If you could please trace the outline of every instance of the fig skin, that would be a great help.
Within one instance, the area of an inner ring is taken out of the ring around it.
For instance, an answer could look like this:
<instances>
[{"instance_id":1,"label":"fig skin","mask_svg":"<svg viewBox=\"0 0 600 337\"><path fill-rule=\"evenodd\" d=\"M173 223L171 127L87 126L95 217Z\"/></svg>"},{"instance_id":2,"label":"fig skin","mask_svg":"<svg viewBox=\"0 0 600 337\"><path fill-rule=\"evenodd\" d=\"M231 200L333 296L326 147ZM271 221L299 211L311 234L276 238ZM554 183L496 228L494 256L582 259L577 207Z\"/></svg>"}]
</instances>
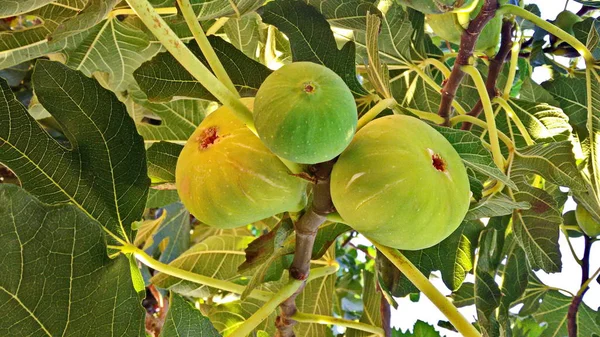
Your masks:
<instances>
[{"instance_id":1,"label":"fig skin","mask_svg":"<svg viewBox=\"0 0 600 337\"><path fill-rule=\"evenodd\" d=\"M254 120L257 132L264 144L276 155L296 163L313 164L330 160L337 156L347 147L355 133L357 122L357 109L352 93L343 80L336 73L324 66L309 62L296 62L285 65L268 76L257 92L254 107Z\"/></svg>"},{"instance_id":2,"label":"fig skin","mask_svg":"<svg viewBox=\"0 0 600 337\"><path fill-rule=\"evenodd\" d=\"M185 145L178 159L176 170L176 187L181 200L188 210L199 220L208 225L224 229L237 227L249 224L285 211L300 211L306 203L306 182L292 175L281 161L263 145L259 138L255 135L226 107L220 107L203 120ZM245 99L244 104L251 105L249 100Z\"/></svg>"},{"instance_id":3,"label":"fig skin","mask_svg":"<svg viewBox=\"0 0 600 337\"><path fill-rule=\"evenodd\" d=\"M591 237L595 237L600 235L600 223L596 222L590 213L581 205L577 205L575 213L576 218L579 226L585 234Z\"/></svg>"},{"instance_id":4,"label":"fig skin","mask_svg":"<svg viewBox=\"0 0 600 337\"><path fill-rule=\"evenodd\" d=\"M331 193L333 202L342 219L355 230L383 245L402 250L419 250L433 246L448 237L461 223L469 207L471 193L467 173L460 157L450 143L437 131L417 118L401 115L391 115L374 120L358 131L352 142L334 165L331 177Z\"/></svg>"}]
</instances>

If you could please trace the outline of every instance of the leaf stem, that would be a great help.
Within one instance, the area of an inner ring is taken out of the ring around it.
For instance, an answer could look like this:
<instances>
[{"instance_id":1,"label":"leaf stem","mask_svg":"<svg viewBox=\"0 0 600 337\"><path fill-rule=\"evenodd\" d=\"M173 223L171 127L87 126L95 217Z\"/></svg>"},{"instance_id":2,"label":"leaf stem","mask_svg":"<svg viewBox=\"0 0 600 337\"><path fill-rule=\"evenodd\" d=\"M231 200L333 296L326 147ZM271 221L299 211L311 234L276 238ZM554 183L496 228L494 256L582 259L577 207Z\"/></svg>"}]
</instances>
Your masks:
<instances>
[{"instance_id":1,"label":"leaf stem","mask_svg":"<svg viewBox=\"0 0 600 337\"><path fill-rule=\"evenodd\" d=\"M488 130L488 124L480 119L472 116L466 115L461 115L450 118L450 125L454 125L461 122L468 122L474 125L476 125L484 129L484 130ZM501 141L508 147L509 151L514 150L514 144L512 140L508 136L502 132L498 130L498 136Z\"/></svg>"},{"instance_id":2,"label":"leaf stem","mask_svg":"<svg viewBox=\"0 0 600 337\"><path fill-rule=\"evenodd\" d=\"M122 9L118 9L112 10L109 14L109 16L114 17L120 15L136 15L135 11L131 9L124 8ZM156 8L155 10L157 14L164 15L170 15L177 14L178 12L176 7L164 7L162 8Z\"/></svg>"},{"instance_id":3,"label":"leaf stem","mask_svg":"<svg viewBox=\"0 0 600 337\"><path fill-rule=\"evenodd\" d=\"M458 310L424 275L398 250L384 246L372 241L375 245L377 249L387 257L423 294L429 298L454 326L461 335L465 337L481 337L480 333L474 327Z\"/></svg>"},{"instance_id":4,"label":"leaf stem","mask_svg":"<svg viewBox=\"0 0 600 337\"><path fill-rule=\"evenodd\" d=\"M509 4L506 4L501 6L498 10L498 15L513 14L529 21L572 46L585 60L587 65L594 64L594 57L584 44L582 43L576 38L560 28L521 7Z\"/></svg>"},{"instance_id":5,"label":"leaf stem","mask_svg":"<svg viewBox=\"0 0 600 337\"><path fill-rule=\"evenodd\" d=\"M522 49L520 43L514 43L511 48L510 64L507 79L503 93L503 98L507 100L510 96L510 93L512 89L514 80L516 76L520 50Z\"/></svg>"},{"instance_id":6,"label":"leaf stem","mask_svg":"<svg viewBox=\"0 0 600 337\"><path fill-rule=\"evenodd\" d=\"M215 279L210 277L194 273L165 264L154 259L142 250L130 244L120 247L121 252L128 254L132 254L143 264L157 271L185 280L222 290L238 294L242 294L246 287L231 282ZM250 293L249 297L264 301L268 301L271 297L272 293L255 289Z\"/></svg>"},{"instance_id":7,"label":"leaf stem","mask_svg":"<svg viewBox=\"0 0 600 337\"><path fill-rule=\"evenodd\" d=\"M395 99L391 98L380 100L380 101L362 116L358 121L356 130L359 130L372 120L384 110L389 108L396 103Z\"/></svg>"},{"instance_id":8,"label":"leaf stem","mask_svg":"<svg viewBox=\"0 0 600 337\"><path fill-rule=\"evenodd\" d=\"M441 124L444 123L444 119L435 113L423 111L411 108L403 107L403 109L404 109L415 115L421 119L427 120L437 124Z\"/></svg>"},{"instance_id":9,"label":"leaf stem","mask_svg":"<svg viewBox=\"0 0 600 337\"><path fill-rule=\"evenodd\" d=\"M217 19L209 29L207 29L206 34L207 36L216 34L220 28L222 28L229 19L229 17L222 17Z\"/></svg>"},{"instance_id":10,"label":"leaf stem","mask_svg":"<svg viewBox=\"0 0 600 337\"><path fill-rule=\"evenodd\" d=\"M419 65L422 67L427 67L425 66L431 65L438 69L438 70L443 74L444 78L448 78L450 76L451 72L450 70L444 63L437 59L433 58L427 58L422 61Z\"/></svg>"},{"instance_id":11,"label":"leaf stem","mask_svg":"<svg viewBox=\"0 0 600 337\"><path fill-rule=\"evenodd\" d=\"M274 312L279 305L286 299L293 295L297 290L301 288L304 283L304 281L292 279L285 285L255 312L252 316L247 319L232 333L227 336L232 337L248 337L254 329L265 319Z\"/></svg>"},{"instance_id":12,"label":"leaf stem","mask_svg":"<svg viewBox=\"0 0 600 337\"><path fill-rule=\"evenodd\" d=\"M196 41L211 68L218 79L237 97L240 97L233 83L211 45L197 19L189 0L176 0L179 6L186 22Z\"/></svg>"},{"instance_id":13,"label":"leaf stem","mask_svg":"<svg viewBox=\"0 0 600 337\"><path fill-rule=\"evenodd\" d=\"M479 71L473 66L467 65L469 66L462 66L461 70L471 76L474 82L482 102L488 128L489 136L493 158L495 163L501 171L504 171L504 162L499 143L498 136L498 131L496 127L495 118L490 98L487 91L485 83Z\"/></svg>"},{"instance_id":14,"label":"leaf stem","mask_svg":"<svg viewBox=\"0 0 600 337\"><path fill-rule=\"evenodd\" d=\"M359 322L328 316L313 314L298 312L291 317L296 321L304 323L315 323L320 324L335 325L353 329L371 333L382 337L384 336L384 332L382 328L377 327L367 324Z\"/></svg>"},{"instance_id":15,"label":"leaf stem","mask_svg":"<svg viewBox=\"0 0 600 337\"><path fill-rule=\"evenodd\" d=\"M498 103L505 111L509 118L514 121L519 131L524 138L527 145L531 145L536 144L531 137L525 126L520 119L508 102L504 98L500 97L495 97L492 102Z\"/></svg>"},{"instance_id":16,"label":"leaf stem","mask_svg":"<svg viewBox=\"0 0 600 337\"><path fill-rule=\"evenodd\" d=\"M238 118L248 126L252 130L254 130L254 125L252 112L240 101L238 97L234 94L210 72L210 70L201 62L195 56L160 16L147 0L127 0L127 2L150 31L158 38L161 43L188 72L204 87L223 104L231 108Z\"/></svg>"}]
</instances>

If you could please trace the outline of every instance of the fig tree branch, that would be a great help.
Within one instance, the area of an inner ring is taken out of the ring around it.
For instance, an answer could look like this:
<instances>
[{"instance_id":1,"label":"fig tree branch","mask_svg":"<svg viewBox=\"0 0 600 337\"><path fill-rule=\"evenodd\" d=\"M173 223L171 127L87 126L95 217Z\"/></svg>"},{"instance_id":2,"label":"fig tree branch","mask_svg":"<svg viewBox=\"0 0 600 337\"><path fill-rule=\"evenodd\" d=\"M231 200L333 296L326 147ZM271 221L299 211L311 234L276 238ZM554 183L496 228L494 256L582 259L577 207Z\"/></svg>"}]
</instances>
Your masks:
<instances>
[{"instance_id":1,"label":"fig tree branch","mask_svg":"<svg viewBox=\"0 0 600 337\"><path fill-rule=\"evenodd\" d=\"M297 311L295 300L303 289L309 276L311 256L318 229L326 220L326 216L334 211L333 203L331 199L330 188L330 175L335 160L317 164L311 167L312 172L316 179L316 183L313 188L313 200L310 206L294 225L296 238L294 258L289 270L289 278L295 280L302 281L302 286L295 292L281 303L280 308L280 314L276 319L277 336L282 337L295 337L293 327L297 323L293 318Z\"/></svg>"},{"instance_id":2,"label":"fig tree branch","mask_svg":"<svg viewBox=\"0 0 600 337\"><path fill-rule=\"evenodd\" d=\"M581 278L581 287L578 293L573 298L569 307L567 317L567 328L569 337L577 337L577 312L585 294L589 288L589 282L590 254L592 242L590 238L586 235L584 235L584 253L581 262L582 277Z\"/></svg>"},{"instance_id":3,"label":"fig tree branch","mask_svg":"<svg viewBox=\"0 0 600 337\"><path fill-rule=\"evenodd\" d=\"M489 97L494 97L496 94L496 83L499 75L503 69L504 63L511 50L513 42L512 40L513 26L513 21L504 19L501 32L501 45L495 57L490 62L488 70L488 75L486 81L486 87ZM478 117L483 110L483 106L481 98L467 115ZM471 130L472 124L467 122L462 124L461 130Z\"/></svg>"},{"instance_id":4,"label":"fig tree branch","mask_svg":"<svg viewBox=\"0 0 600 337\"><path fill-rule=\"evenodd\" d=\"M452 104L459 86L465 75L461 67L465 66L470 64L476 42L481 32L487 23L495 16L498 5L498 0L485 0L485 1L479 13L469 24L467 28L462 34L461 39L460 46L456 60L449 78L448 77L441 91L442 96L438 112L438 115L444 118L444 125L449 125L449 121Z\"/></svg>"}]
</instances>

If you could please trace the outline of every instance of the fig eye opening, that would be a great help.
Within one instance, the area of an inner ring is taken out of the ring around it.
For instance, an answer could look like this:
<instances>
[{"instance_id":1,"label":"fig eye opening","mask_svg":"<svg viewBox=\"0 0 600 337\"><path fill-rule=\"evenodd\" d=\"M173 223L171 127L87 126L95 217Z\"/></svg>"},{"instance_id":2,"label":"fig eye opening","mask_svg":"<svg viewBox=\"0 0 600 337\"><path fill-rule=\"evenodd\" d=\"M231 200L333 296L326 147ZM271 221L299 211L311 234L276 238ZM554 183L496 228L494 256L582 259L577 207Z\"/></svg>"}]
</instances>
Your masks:
<instances>
[{"instance_id":1,"label":"fig eye opening","mask_svg":"<svg viewBox=\"0 0 600 337\"><path fill-rule=\"evenodd\" d=\"M314 85L312 83L308 82L306 83L304 83L303 88L304 92L309 93L309 94L314 92L316 89Z\"/></svg>"},{"instance_id":2,"label":"fig eye opening","mask_svg":"<svg viewBox=\"0 0 600 337\"><path fill-rule=\"evenodd\" d=\"M432 159L432 164L436 170L437 170L441 172L446 172L446 164L442 157L437 154L433 153L431 157Z\"/></svg>"},{"instance_id":3,"label":"fig eye opening","mask_svg":"<svg viewBox=\"0 0 600 337\"><path fill-rule=\"evenodd\" d=\"M213 144L219 139L217 127L213 126L205 129L202 132L198 137L197 140L199 144L199 148L202 150L207 148Z\"/></svg>"}]
</instances>

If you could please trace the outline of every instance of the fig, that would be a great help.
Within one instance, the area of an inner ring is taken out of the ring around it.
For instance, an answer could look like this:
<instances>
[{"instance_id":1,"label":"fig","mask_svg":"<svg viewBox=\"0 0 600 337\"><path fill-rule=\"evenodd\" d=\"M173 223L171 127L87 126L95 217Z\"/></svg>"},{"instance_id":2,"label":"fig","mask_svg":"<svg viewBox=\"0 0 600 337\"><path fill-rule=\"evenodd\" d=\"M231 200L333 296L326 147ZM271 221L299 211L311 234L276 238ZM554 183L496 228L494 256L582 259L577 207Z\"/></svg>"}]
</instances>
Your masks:
<instances>
[{"instance_id":1,"label":"fig","mask_svg":"<svg viewBox=\"0 0 600 337\"><path fill-rule=\"evenodd\" d=\"M476 17L483 5L483 1L479 1L473 11L469 12L434 14L426 15L426 20L429 25L435 34L441 38L455 44L460 44L462 32L468 27L470 20ZM502 16L496 16L489 21L483 29L477 40L475 47L475 51L485 51L495 49L499 42L502 25Z\"/></svg>"},{"instance_id":2,"label":"fig","mask_svg":"<svg viewBox=\"0 0 600 337\"><path fill-rule=\"evenodd\" d=\"M296 62L285 65L268 76L257 92L254 107L254 121L258 135L265 145L278 156L296 163L313 164L330 160L340 154L350 142L356 130L357 120L357 109L352 93L343 80L336 73L324 66L309 62Z\"/></svg>"},{"instance_id":3,"label":"fig","mask_svg":"<svg viewBox=\"0 0 600 337\"><path fill-rule=\"evenodd\" d=\"M417 10L426 14L436 14L457 11L471 6L478 1L476 0L396 0L399 4L413 8ZM478 0L481 2L484 0Z\"/></svg>"},{"instance_id":4,"label":"fig","mask_svg":"<svg viewBox=\"0 0 600 337\"><path fill-rule=\"evenodd\" d=\"M595 237L600 235L600 225L584 207L580 205L577 205L575 213L576 218L579 226L585 234L591 237Z\"/></svg>"},{"instance_id":5,"label":"fig","mask_svg":"<svg viewBox=\"0 0 600 337\"><path fill-rule=\"evenodd\" d=\"M220 107L205 118L191 136L184 147L178 159L176 169L176 187L181 200L188 210L200 221L212 226L225 229L239 227L274 215L286 211L300 211L305 203L306 182L292 175L281 161L263 145L259 138L255 135L226 107ZM244 103L251 106L251 101L244 99Z\"/></svg>"},{"instance_id":6,"label":"fig","mask_svg":"<svg viewBox=\"0 0 600 337\"><path fill-rule=\"evenodd\" d=\"M470 187L466 170L457 152L441 134L424 122L416 118L403 115L393 115L377 118L358 131L353 140L334 165L331 177L331 194L334 205L345 223L369 238L389 247L406 250L419 250L433 246L447 237L460 225L468 210L470 201Z\"/></svg>"}]
</instances>

